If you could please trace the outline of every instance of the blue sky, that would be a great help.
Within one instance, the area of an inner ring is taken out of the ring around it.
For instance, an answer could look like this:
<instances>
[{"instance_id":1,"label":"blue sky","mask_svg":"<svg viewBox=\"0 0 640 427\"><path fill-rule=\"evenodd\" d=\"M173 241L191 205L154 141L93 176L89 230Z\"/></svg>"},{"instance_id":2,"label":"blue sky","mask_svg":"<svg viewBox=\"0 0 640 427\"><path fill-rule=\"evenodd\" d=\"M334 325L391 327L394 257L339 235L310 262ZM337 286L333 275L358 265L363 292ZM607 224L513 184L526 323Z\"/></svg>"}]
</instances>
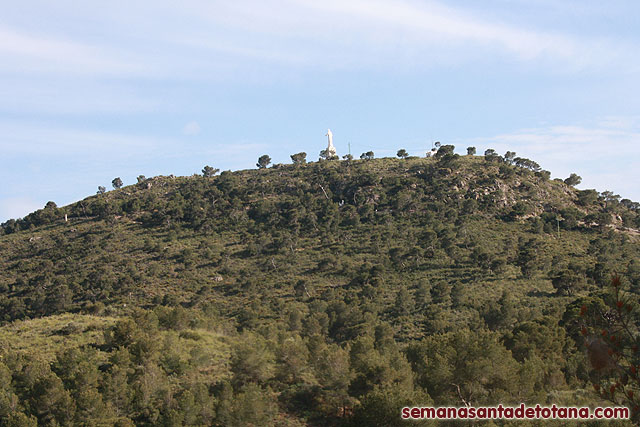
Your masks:
<instances>
[{"instance_id":1,"label":"blue sky","mask_svg":"<svg viewBox=\"0 0 640 427\"><path fill-rule=\"evenodd\" d=\"M25 215L52 200L61 206L95 193L98 185L108 186L117 175L130 185L138 175L192 175L208 164L223 170L253 168L258 156L269 153L274 162L291 162L288 155L305 150L313 160L326 145L325 130L331 127L339 154L344 154L350 141L353 155L372 150L379 156L393 156L400 147L422 156L435 140L455 145L460 154L470 145L503 153L509 149L534 160L562 179L574 171L584 178L579 188L607 189L638 202L640 198L640 32L637 21L640 5L637 1L503 0L470 1L354 0L136 1L87 2L63 1L3 2L0 26L0 221Z\"/></svg>"}]
</instances>

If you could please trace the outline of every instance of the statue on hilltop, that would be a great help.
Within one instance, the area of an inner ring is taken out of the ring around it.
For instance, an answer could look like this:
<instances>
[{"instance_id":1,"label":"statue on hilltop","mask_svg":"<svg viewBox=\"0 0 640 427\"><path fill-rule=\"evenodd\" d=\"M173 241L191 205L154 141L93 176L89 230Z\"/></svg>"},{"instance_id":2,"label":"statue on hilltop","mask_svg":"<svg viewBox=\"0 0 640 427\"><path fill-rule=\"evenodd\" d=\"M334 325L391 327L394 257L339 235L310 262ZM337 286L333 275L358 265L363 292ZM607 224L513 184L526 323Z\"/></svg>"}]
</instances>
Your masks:
<instances>
[{"instance_id":1,"label":"statue on hilltop","mask_svg":"<svg viewBox=\"0 0 640 427\"><path fill-rule=\"evenodd\" d=\"M328 138L328 145L326 149L321 151L320 154L320 159L329 160L333 160L338 158L335 146L333 144L333 134L332 132L329 128L326 135Z\"/></svg>"},{"instance_id":2,"label":"statue on hilltop","mask_svg":"<svg viewBox=\"0 0 640 427\"><path fill-rule=\"evenodd\" d=\"M326 135L328 138L328 146L326 150L327 155L331 157L336 156L337 154L336 150L333 144L333 134L332 132L329 128Z\"/></svg>"}]
</instances>

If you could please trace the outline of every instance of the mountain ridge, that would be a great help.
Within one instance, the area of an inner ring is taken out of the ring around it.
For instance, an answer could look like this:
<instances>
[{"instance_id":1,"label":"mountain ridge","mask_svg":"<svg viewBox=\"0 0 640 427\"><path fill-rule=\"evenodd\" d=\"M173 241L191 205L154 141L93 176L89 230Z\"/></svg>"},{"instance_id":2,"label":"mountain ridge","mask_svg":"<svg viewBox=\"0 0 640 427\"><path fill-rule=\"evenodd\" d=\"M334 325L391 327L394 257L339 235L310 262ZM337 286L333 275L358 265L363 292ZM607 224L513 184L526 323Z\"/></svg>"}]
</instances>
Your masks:
<instances>
[{"instance_id":1,"label":"mountain ridge","mask_svg":"<svg viewBox=\"0 0 640 427\"><path fill-rule=\"evenodd\" d=\"M135 395L152 376L162 394L195 396L201 425L244 425L247 405L257 406L256 424L270 425L345 425L398 423L399 405L434 403L460 405L461 401L487 404L515 401L545 402L560 395L568 405L602 401L585 389L591 375L576 325L576 305L600 303L611 274L622 273L631 292L640 293L640 242L633 232L640 223L638 204L611 194L573 188L525 158L518 164L498 156L457 156L446 148L435 158L332 160L222 173L218 176L154 177L59 208L53 204L4 226L0 241L0 313L13 393L28 402L37 402L21 384L22 360L38 356L25 353L14 330L22 331L31 352L49 335L53 346L42 354L78 409L91 406L60 370L71 360L91 360L87 366L102 367L93 383L110 419L152 425L171 419L172 411L180 413L184 424L192 413L180 398L146 393L144 402L116 397L113 387L121 369L133 370L117 387ZM505 369L484 379L473 365L477 359ZM83 411L54 415L59 422L96 420ZM26 405L22 412L41 421L46 419ZM379 410L378 422L368 415Z\"/></svg>"}]
</instances>

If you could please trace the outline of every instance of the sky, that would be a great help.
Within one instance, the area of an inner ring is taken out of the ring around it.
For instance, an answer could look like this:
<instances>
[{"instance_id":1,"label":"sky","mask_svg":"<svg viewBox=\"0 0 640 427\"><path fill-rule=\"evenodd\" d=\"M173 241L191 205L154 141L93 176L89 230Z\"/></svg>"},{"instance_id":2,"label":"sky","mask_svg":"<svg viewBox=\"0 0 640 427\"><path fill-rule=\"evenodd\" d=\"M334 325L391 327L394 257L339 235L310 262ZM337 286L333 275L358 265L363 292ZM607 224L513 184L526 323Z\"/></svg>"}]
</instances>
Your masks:
<instances>
[{"instance_id":1,"label":"sky","mask_svg":"<svg viewBox=\"0 0 640 427\"><path fill-rule=\"evenodd\" d=\"M478 1L378 0L216 0L79 2L66 0L32 2L2 1L0 24L0 222L25 215L54 200L60 207L95 193L99 184L109 188L115 176L132 185L138 175L193 175L208 165L224 170L254 168L259 155L269 154L275 163L290 163L290 155L304 150L313 161L326 146L326 128L331 128L338 154L374 151L376 157L394 156L399 148L422 157L435 141L455 145L459 154L474 145L480 154L490 147L502 154L508 150L535 161L561 179L577 172L583 179L578 188L606 190L640 202L640 2L633 0L492 0Z\"/></svg>"}]
</instances>

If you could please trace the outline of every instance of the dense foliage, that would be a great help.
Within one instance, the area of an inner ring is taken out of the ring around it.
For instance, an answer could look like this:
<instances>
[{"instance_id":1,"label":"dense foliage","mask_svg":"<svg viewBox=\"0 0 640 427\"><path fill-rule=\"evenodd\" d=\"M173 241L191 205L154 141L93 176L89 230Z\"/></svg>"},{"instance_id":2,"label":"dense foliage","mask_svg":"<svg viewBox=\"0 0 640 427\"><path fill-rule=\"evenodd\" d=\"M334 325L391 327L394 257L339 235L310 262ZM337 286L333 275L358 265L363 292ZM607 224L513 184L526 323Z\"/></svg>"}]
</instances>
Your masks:
<instances>
[{"instance_id":1,"label":"dense foliage","mask_svg":"<svg viewBox=\"0 0 640 427\"><path fill-rule=\"evenodd\" d=\"M0 320L5 324L0 335L0 421L6 423L74 424L201 425L389 425L400 424L400 408L408 404L468 405L504 403L596 404L603 398L593 391L576 304L588 297L596 302L614 271L628 277L631 293L640 292L639 205L608 192L581 191L560 180L554 180L533 161L488 150L485 156L457 156L450 145L443 145L431 159L408 157L375 159L372 151L359 160L306 162L306 153L291 155L295 164L270 166L265 154L255 170L220 173L208 166L194 177L139 177L137 184L94 195L62 209L52 203L20 220L3 223L0 239Z\"/></svg>"}]
</instances>

